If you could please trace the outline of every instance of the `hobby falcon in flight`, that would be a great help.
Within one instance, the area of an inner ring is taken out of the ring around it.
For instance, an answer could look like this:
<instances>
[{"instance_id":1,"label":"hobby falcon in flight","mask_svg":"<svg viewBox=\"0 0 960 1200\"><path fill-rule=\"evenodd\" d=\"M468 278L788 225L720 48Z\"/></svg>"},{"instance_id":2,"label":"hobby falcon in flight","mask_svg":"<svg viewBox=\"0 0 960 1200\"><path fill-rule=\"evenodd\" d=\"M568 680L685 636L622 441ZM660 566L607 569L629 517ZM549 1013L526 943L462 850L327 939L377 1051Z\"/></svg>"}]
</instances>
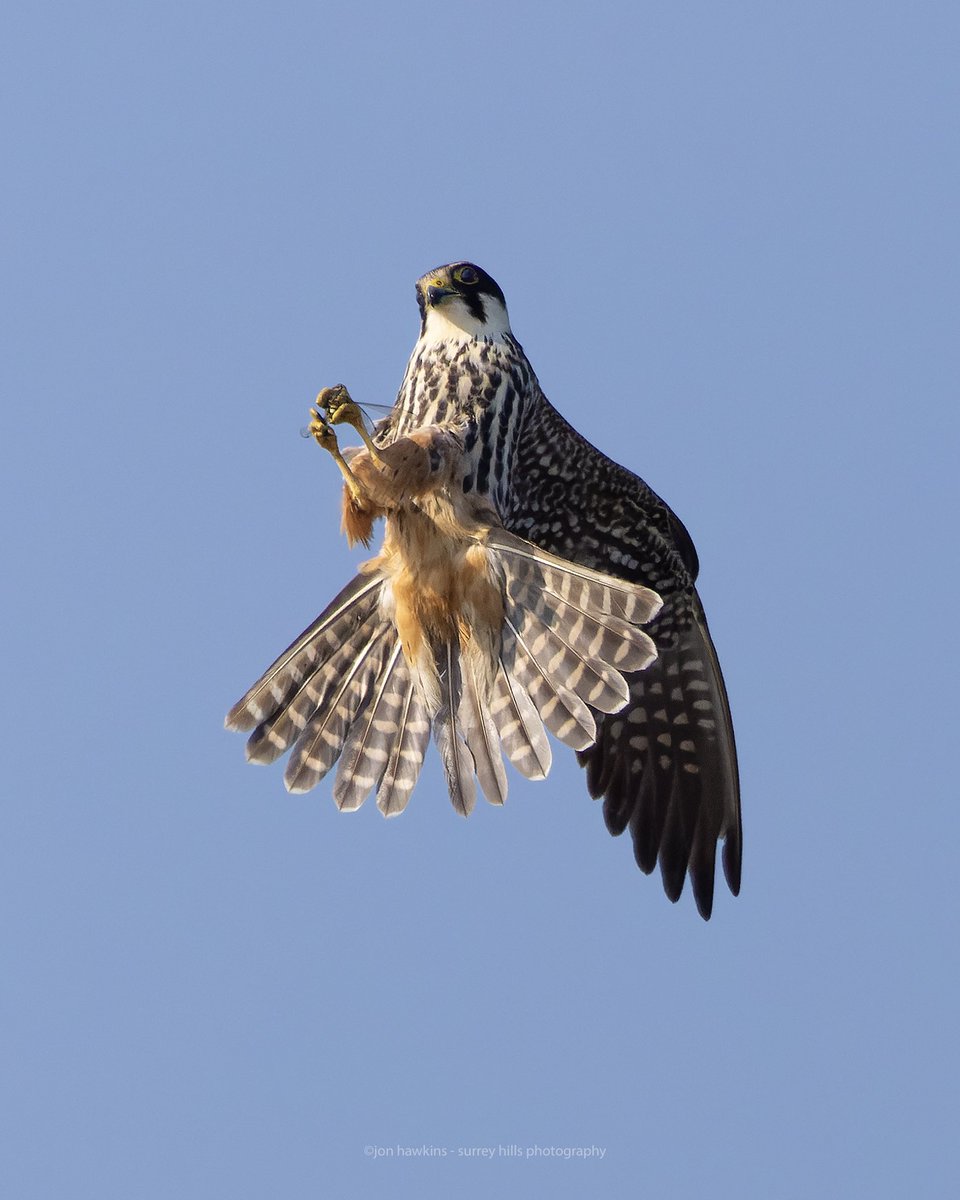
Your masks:
<instances>
[{"instance_id":1,"label":"hobby falcon in flight","mask_svg":"<svg viewBox=\"0 0 960 1200\"><path fill-rule=\"evenodd\" d=\"M356 809L371 791L387 816L402 811L414 787L431 734L439 748L453 805L466 815L474 805L477 784L490 802L503 803L507 787L502 754L527 778L544 778L552 760L545 729L576 751L611 834L631 830L637 864L648 874L659 861L666 894L678 900L688 872L700 914L711 916L717 843L723 838L723 866L729 888L738 894L741 868L741 818L735 742L725 687L695 585L699 562L690 536L674 513L640 478L610 460L578 434L548 401L509 323L503 292L489 274L462 261L430 271L416 283L422 325L394 407L370 437L358 408L341 385L320 392L309 431L334 457L344 476L343 528L351 542L369 543L376 518L385 518L384 547L228 713L227 727L251 732L246 753L252 761L270 762L293 748L285 779L291 791L307 791L337 763L334 797L341 809ZM353 425L365 445L341 452L335 426Z\"/></svg>"}]
</instances>

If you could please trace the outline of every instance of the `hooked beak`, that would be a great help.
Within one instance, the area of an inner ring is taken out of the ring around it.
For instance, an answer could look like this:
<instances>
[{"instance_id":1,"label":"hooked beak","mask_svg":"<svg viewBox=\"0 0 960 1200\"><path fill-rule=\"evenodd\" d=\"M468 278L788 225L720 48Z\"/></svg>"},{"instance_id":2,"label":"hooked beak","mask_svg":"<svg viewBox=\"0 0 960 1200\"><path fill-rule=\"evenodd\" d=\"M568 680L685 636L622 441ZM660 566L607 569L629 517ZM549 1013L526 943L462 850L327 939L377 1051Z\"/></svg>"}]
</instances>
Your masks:
<instances>
[{"instance_id":1,"label":"hooked beak","mask_svg":"<svg viewBox=\"0 0 960 1200\"><path fill-rule=\"evenodd\" d=\"M431 307L435 307L439 305L447 298L457 294L454 288L448 286L442 279L437 278L426 288L427 302Z\"/></svg>"}]
</instances>

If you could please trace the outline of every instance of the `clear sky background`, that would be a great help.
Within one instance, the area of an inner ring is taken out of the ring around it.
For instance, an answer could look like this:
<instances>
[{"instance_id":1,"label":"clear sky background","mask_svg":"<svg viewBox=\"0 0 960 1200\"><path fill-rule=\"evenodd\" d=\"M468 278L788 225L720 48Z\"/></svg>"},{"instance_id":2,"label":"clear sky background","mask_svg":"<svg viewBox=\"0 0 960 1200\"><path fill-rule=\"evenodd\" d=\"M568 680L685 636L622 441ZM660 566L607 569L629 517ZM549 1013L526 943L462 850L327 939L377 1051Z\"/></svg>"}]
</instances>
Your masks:
<instances>
[{"instance_id":1,"label":"clear sky background","mask_svg":"<svg viewBox=\"0 0 960 1200\"><path fill-rule=\"evenodd\" d=\"M32 3L9 7L3 29L2 360L3 729L0 1193L17 1198L420 1196L943 1197L957 1185L957 868L958 158L960 23L955 3L397 4ZM459 257L479 261L504 287L515 329L553 402L587 437L648 479L686 522L701 553L701 589L728 683L741 755L745 841L742 897L719 890L710 924L635 869L628 840L611 840L568 752L543 785L513 778L507 807L455 816L434 759L403 817L336 813L328 781L306 797L285 794L280 770L246 766L242 739L222 730L225 710L349 577L358 559L338 537L338 476L300 429L318 387L344 380L358 399L391 404L418 329L412 282L430 267ZM602 1147L602 1161L525 1158L535 1147ZM457 1149L519 1145L521 1157L468 1162ZM396 1146L442 1147L448 1156L401 1162Z\"/></svg>"}]
</instances>

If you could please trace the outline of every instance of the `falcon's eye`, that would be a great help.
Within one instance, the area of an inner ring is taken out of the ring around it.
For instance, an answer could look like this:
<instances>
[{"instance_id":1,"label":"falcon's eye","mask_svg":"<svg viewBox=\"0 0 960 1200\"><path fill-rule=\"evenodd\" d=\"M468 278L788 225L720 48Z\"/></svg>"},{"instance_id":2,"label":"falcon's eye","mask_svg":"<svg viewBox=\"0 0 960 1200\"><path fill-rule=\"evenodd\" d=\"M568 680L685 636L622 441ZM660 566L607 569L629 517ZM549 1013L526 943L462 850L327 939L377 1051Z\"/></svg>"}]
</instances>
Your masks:
<instances>
[{"instance_id":1,"label":"falcon's eye","mask_svg":"<svg viewBox=\"0 0 960 1200\"><path fill-rule=\"evenodd\" d=\"M475 269L470 266L465 266L457 269L454 273L454 277L457 282L468 284L475 284L479 282L479 277Z\"/></svg>"}]
</instances>

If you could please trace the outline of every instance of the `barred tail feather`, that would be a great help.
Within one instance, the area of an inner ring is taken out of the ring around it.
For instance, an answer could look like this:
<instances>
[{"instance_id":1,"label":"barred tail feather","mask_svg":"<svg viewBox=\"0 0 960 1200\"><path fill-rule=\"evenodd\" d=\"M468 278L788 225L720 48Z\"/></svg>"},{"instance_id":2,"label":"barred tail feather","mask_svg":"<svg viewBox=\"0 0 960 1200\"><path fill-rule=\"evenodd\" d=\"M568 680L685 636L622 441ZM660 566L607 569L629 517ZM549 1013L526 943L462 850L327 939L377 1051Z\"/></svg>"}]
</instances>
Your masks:
<instances>
[{"instance_id":1,"label":"barred tail feather","mask_svg":"<svg viewBox=\"0 0 960 1200\"><path fill-rule=\"evenodd\" d=\"M460 722L461 695L462 691L459 648L453 641L449 641L439 650L437 663L441 691L440 706L433 720L434 735L443 765L451 801L455 809L466 817L475 807L476 796L474 759L462 733Z\"/></svg>"},{"instance_id":2,"label":"barred tail feather","mask_svg":"<svg viewBox=\"0 0 960 1200\"><path fill-rule=\"evenodd\" d=\"M652 641L637 625L656 614L661 602L653 592L548 554L501 529L489 529L478 542L487 550L487 577L498 605L469 609L463 632L424 648L415 664L405 658L398 635L394 596L382 572L357 576L232 709L226 723L234 729L252 730L246 750L251 761L271 762L293 747L284 781L291 792L309 791L339 761L333 795L340 809L354 810L375 790L380 811L389 816L403 811L417 781L432 731L442 760L454 809L467 816L476 804L477 782L489 802L503 804L508 790L503 755L528 779L545 778L552 758L546 730L579 752L595 745L598 715L619 713L631 696L623 672L639 672L656 654Z\"/></svg>"},{"instance_id":3,"label":"barred tail feather","mask_svg":"<svg viewBox=\"0 0 960 1200\"><path fill-rule=\"evenodd\" d=\"M637 624L652 618L661 607L660 597L650 590L553 556L501 529L493 529L485 539L504 580L505 619L501 642L501 671L495 680L492 698L507 753L535 777L544 769L535 748L540 746L529 710L558 738L578 751L589 747L597 736L595 713L618 713L628 702L630 693L623 672L641 670L656 657L655 645Z\"/></svg>"},{"instance_id":4,"label":"barred tail feather","mask_svg":"<svg viewBox=\"0 0 960 1200\"><path fill-rule=\"evenodd\" d=\"M557 557L502 529L494 529L487 537L488 546L498 552L509 574L530 580L543 589L588 613L614 615L634 625L648 623L662 608L662 599L652 590Z\"/></svg>"},{"instance_id":5,"label":"barred tail feather","mask_svg":"<svg viewBox=\"0 0 960 1200\"><path fill-rule=\"evenodd\" d=\"M501 660L505 670L528 694L539 714L544 725L560 740L574 749L583 749L592 744L596 736L595 720L586 704L558 680L551 677L537 659L525 641L522 634L507 615L502 637Z\"/></svg>"},{"instance_id":6,"label":"barred tail feather","mask_svg":"<svg viewBox=\"0 0 960 1200\"><path fill-rule=\"evenodd\" d=\"M485 700L483 683L475 663L469 657L464 660L463 681L463 691L460 708L460 715L463 735L474 762L477 779L486 798L491 803L501 805L505 802L507 791L507 782L496 724Z\"/></svg>"},{"instance_id":7,"label":"barred tail feather","mask_svg":"<svg viewBox=\"0 0 960 1200\"><path fill-rule=\"evenodd\" d=\"M552 754L542 720L528 693L515 679L508 675L501 660L498 664L491 700L491 715L499 734L503 748L511 764L525 777L534 780L546 779L552 762Z\"/></svg>"},{"instance_id":8,"label":"barred tail feather","mask_svg":"<svg viewBox=\"0 0 960 1200\"><path fill-rule=\"evenodd\" d=\"M333 703L345 675L350 671L358 656L368 653L371 645L385 634L385 625L378 612L372 611L362 623L352 625L342 644L302 681L298 689L288 696L284 706L257 727L248 740L246 752L249 761L261 764L273 763L306 733L307 726L316 713L324 711Z\"/></svg>"},{"instance_id":9,"label":"barred tail feather","mask_svg":"<svg viewBox=\"0 0 960 1200\"><path fill-rule=\"evenodd\" d=\"M377 805L384 816L394 816L402 812L409 800L419 776L430 737L431 722L423 697L405 662L401 658L397 682L400 689L397 712L397 730L377 792Z\"/></svg>"},{"instance_id":10,"label":"barred tail feather","mask_svg":"<svg viewBox=\"0 0 960 1200\"><path fill-rule=\"evenodd\" d=\"M540 602L532 590L508 586L507 617L519 632L546 677L555 679L577 695L593 709L604 712L615 712L623 708L629 698L629 690L622 674L601 660L587 656L573 644L577 641L575 630L560 624L551 605Z\"/></svg>"},{"instance_id":11,"label":"barred tail feather","mask_svg":"<svg viewBox=\"0 0 960 1200\"><path fill-rule=\"evenodd\" d=\"M379 787L387 767L393 742L401 735L400 718L410 683L399 640L397 640L376 683L370 701L353 725L346 739L338 765L333 792L334 801L342 811L352 811L359 808L371 791Z\"/></svg>"},{"instance_id":12,"label":"barred tail feather","mask_svg":"<svg viewBox=\"0 0 960 1200\"><path fill-rule=\"evenodd\" d=\"M356 576L301 635L281 654L264 674L231 709L224 722L228 729L244 732L252 730L279 712L300 688L305 680L324 664L349 637L358 622L366 619L378 607L384 576L377 574Z\"/></svg>"},{"instance_id":13,"label":"barred tail feather","mask_svg":"<svg viewBox=\"0 0 960 1200\"><path fill-rule=\"evenodd\" d=\"M656 647L653 641L643 630L621 618L590 609L583 604L565 601L535 580L521 574L508 581L509 595L514 604L536 613L543 623L562 631L563 638L572 651L590 662L606 664L618 673L643 670L656 656Z\"/></svg>"},{"instance_id":14,"label":"barred tail feather","mask_svg":"<svg viewBox=\"0 0 960 1200\"><path fill-rule=\"evenodd\" d=\"M354 646L349 667L332 688L324 685L322 689L322 704L308 721L296 743L284 777L285 784L290 792L305 792L317 784L337 761L354 721L368 702L376 681L383 671L395 641L395 633L391 624L383 619L358 649Z\"/></svg>"}]
</instances>

